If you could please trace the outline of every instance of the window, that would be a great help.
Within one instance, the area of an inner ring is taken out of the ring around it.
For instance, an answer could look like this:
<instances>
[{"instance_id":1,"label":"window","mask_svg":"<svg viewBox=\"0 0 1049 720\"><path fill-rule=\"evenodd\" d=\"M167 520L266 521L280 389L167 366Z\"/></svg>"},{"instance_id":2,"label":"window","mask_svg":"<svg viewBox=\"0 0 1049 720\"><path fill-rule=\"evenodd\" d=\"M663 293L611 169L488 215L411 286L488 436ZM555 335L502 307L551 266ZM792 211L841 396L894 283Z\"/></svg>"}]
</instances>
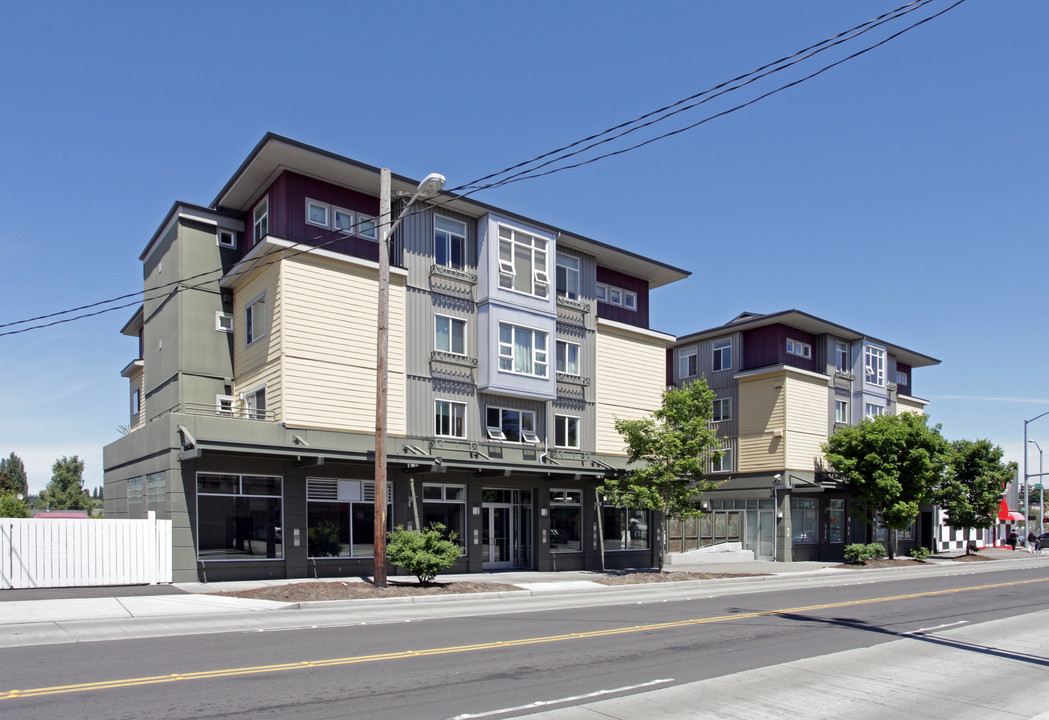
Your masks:
<instances>
[{"instance_id":1,"label":"window","mask_svg":"<svg viewBox=\"0 0 1049 720\"><path fill-rule=\"evenodd\" d=\"M420 521L424 528L434 523L439 523L445 526L448 538L455 532L455 540L462 548L461 554L466 555L466 487L461 485L422 484L422 511Z\"/></svg>"},{"instance_id":2,"label":"window","mask_svg":"<svg viewBox=\"0 0 1049 720\"><path fill-rule=\"evenodd\" d=\"M627 309L636 311L637 307L637 293L602 283L598 283L597 288L596 296L598 300L607 304L623 307Z\"/></svg>"},{"instance_id":3,"label":"window","mask_svg":"<svg viewBox=\"0 0 1049 720\"><path fill-rule=\"evenodd\" d=\"M732 402L731 398L719 398L714 400L713 405L713 411L712 420L716 422L731 420L732 412L731 414Z\"/></svg>"},{"instance_id":4,"label":"window","mask_svg":"<svg viewBox=\"0 0 1049 720\"><path fill-rule=\"evenodd\" d=\"M847 343L840 341L835 341L835 347L836 363L835 367L837 371L846 372L850 371L851 368L849 358L849 346Z\"/></svg>"},{"instance_id":5,"label":"window","mask_svg":"<svg viewBox=\"0 0 1049 720\"><path fill-rule=\"evenodd\" d=\"M547 377L547 333L536 330L502 323L499 326L499 371L543 377Z\"/></svg>"},{"instance_id":6,"label":"window","mask_svg":"<svg viewBox=\"0 0 1049 720\"><path fill-rule=\"evenodd\" d=\"M219 311L216 311L215 316L215 330L220 332L233 333L233 315Z\"/></svg>"},{"instance_id":7,"label":"window","mask_svg":"<svg viewBox=\"0 0 1049 720\"><path fill-rule=\"evenodd\" d=\"M466 355L465 343L466 321L462 319L435 315L435 350L460 355Z\"/></svg>"},{"instance_id":8,"label":"window","mask_svg":"<svg viewBox=\"0 0 1049 720\"><path fill-rule=\"evenodd\" d=\"M233 409L235 398L229 395L216 395L216 414L231 417L233 416Z\"/></svg>"},{"instance_id":9,"label":"window","mask_svg":"<svg viewBox=\"0 0 1049 720\"><path fill-rule=\"evenodd\" d=\"M435 400L435 436L465 438L465 419L466 407L465 403L442 400Z\"/></svg>"},{"instance_id":10,"label":"window","mask_svg":"<svg viewBox=\"0 0 1049 720\"><path fill-rule=\"evenodd\" d=\"M827 517L828 533L828 541L831 543L844 543L845 513L845 501L842 499L830 499L828 502Z\"/></svg>"},{"instance_id":11,"label":"window","mask_svg":"<svg viewBox=\"0 0 1049 720\"><path fill-rule=\"evenodd\" d=\"M580 345L573 343L558 340L556 343L556 371L576 376L580 375L579 359Z\"/></svg>"},{"instance_id":12,"label":"window","mask_svg":"<svg viewBox=\"0 0 1049 720\"><path fill-rule=\"evenodd\" d=\"M849 401L837 400L835 402L835 423L849 424L850 420L849 409Z\"/></svg>"},{"instance_id":13,"label":"window","mask_svg":"<svg viewBox=\"0 0 1049 720\"><path fill-rule=\"evenodd\" d=\"M197 527L198 555L200 559L212 560L283 559L282 482L281 477L209 474L197 474Z\"/></svg>"},{"instance_id":14,"label":"window","mask_svg":"<svg viewBox=\"0 0 1049 720\"><path fill-rule=\"evenodd\" d=\"M807 359L811 358L811 345L807 343L803 343L789 338L786 341L786 351L788 355L793 355Z\"/></svg>"},{"instance_id":15,"label":"window","mask_svg":"<svg viewBox=\"0 0 1049 720\"><path fill-rule=\"evenodd\" d=\"M265 295L263 294L250 303L245 310L245 329L246 345L249 345L258 339L264 336L266 332L266 306Z\"/></svg>"},{"instance_id":16,"label":"window","mask_svg":"<svg viewBox=\"0 0 1049 720\"><path fill-rule=\"evenodd\" d=\"M511 290L540 297L547 297L549 281L547 273L547 240L532 235L506 226L499 226L499 286Z\"/></svg>"},{"instance_id":17,"label":"window","mask_svg":"<svg viewBox=\"0 0 1049 720\"><path fill-rule=\"evenodd\" d=\"M647 511L624 508L618 508L606 505L602 507L603 517L603 538L606 551L637 550L649 548L649 524Z\"/></svg>"},{"instance_id":18,"label":"window","mask_svg":"<svg viewBox=\"0 0 1049 720\"><path fill-rule=\"evenodd\" d=\"M466 243L466 224L439 216L434 216L434 256L436 265L459 270L463 269Z\"/></svg>"},{"instance_id":19,"label":"window","mask_svg":"<svg viewBox=\"0 0 1049 720\"><path fill-rule=\"evenodd\" d=\"M732 472L732 449L728 447L723 447L719 448L720 456L717 460L712 463L712 472Z\"/></svg>"},{"instance_id":20,"label":"window","mask_svg":"<svg viewBox=\"0 0 1049 720\"><path fill-rule=\"evenodd\" d=\"M137 388L131 393L131 414L133 417L138 415L141 411L141 390Z\"/></svg>"},{"instance_id":21,"label":"window","mask_svg":"<svg viewBox=\"0 0 1049 720\"><path fill-rule=\"evenodd\" d=\"M245 394L245 404L246 416L248 419L265 420L267 416L266 407L266 391L264 386Z\"/></svg>"},{"instance_id":22,"label":"window","mask_svg":"<svg viewBox=\"0 0 1049 720\"><path fill-rule=\"evenodd\" d=\"M713 346L712 368L714 371L731 369L732 365L732 348L730 339L714 341Z\"/></svg>"},{"instance_id":23,"label":"window","mask_svg":"<svg viewBox=\"0 0 1049 720\"><path fill-rule=\"evenodd\" d=\"M318 201L306 199L306 223L324 228L329 228L329 220L331 208L328 204L318 202Z\"/></svg>"},{"instance_id":24,"label":"window","mask_svg":"<svg viewBox=\"0 0 1049 720\"><path fill-rule=\"evenodd\" d=\"M486 410L486 428L489 438L511 442L530 442L537 443L539 439L535 432L535 413L531 411L516 410L489 406Z\"/></svg>"},{"instance_id":25,"label":"window","mask_svg":"<svg viewBox=\"0 0 1049 720\"><path fill-rule=\"evenodd\" d=\"M905 386L909 385L909 375L905 372L901 372L897 371L895 375L897 384Z\"/></svg>"},{"instance_id":26,"label":"window","mask_svg":"<svg viewBox=\"0 0 1049 720\"><path fill-rule=\"evenodd\" d=\"M865 382L877 386L884 386L885 382L885 350L869 345L865 347Z\"/></svg>"},{"instance_id":27,"label":"window","mask_svg":"<svg viewBox=\"0 0 1049 720\"><path fill-rule=\"evenodd\" d=\"M378 230L375 218L358 212L357 216L358 220L357 231L356 235L372 240L378 240Z\"/></svg>"},{"instance_id":28,"label":"window","mask_svg":"<svg viewBox=\"0 0 1049 720\"><path fill-rule=\"evenodd\" d=\"M580 260L574 257L558 254L556 261L556 295L572 299L577 299L580 292Z\"/></svg>"},{"instance_id":29,"label":"window","mask_svg":"<svg viewBox=\"0 0 1049 720\"><path fill-rule=\"evenodd\" d=\"M236 249L236 234L234 231L220 228L217 233L217 245L221 247Z\"/></svg>"},{"instance_id":30,"label":"window","mask_svg":"<svg viewBox=\"0 0 1049 720\"><path fill-rule=\"evenodd\" d=\"M797 498L792 497L790 503L791 507L792 539L795 544L814 544L818 543L817 508L817 500L813 499Z\"/></svg>"},{"instance_id":31,"label":"window","mask_svg":"<svg viewBox=\"0 0 1049 720\"><path fill-rule=\"evenodd\" d=\"M574 448L578 449L580 446L579 421L578 417L555 415L555 447Z\"/></svg>"},{"instance_id":32,"label":"window","mask_svg":"<svg viewBox=\"0 0 1049 720\"><path fill-rule=\"evenodd\" d=\"M698 354L696 348L681 351L679 358L679 376L683 378L697 377L698 373Z\"/></svg>"},{"instance_id":33,"label":"window","mask_svg":"<svg viewBox=\"0 0 1049 720\"><path fill-rule=\"evenodd\" d=\"M578 490L565 490L551 489L550 494L550 546L551 552L582 552L581 532L582 528L582 492Z\"/></svg>"},{"instance_id":34,"label":"window","mask_svg":"<svg viewBox=\"0 0 1049 720\"><path fill-rule=\"evenodd\" d=\"M346 209L332 206L333 224L333 229L349 234L354 234L356 231L356 222L354 212Z\"/></svg>"},{"instance_id":35,"label":"window","mask_svg":"<svg viewBox=\"0 0 1049 720\"><path fill-rule=\"evenodd\" d=\"M374 552L374 483L357 480L318 478L307 478L307 555L312 558L372 557ZM388 494L388 530L392 528L392 489Z\"/></svg>"},{"instance_id":36,"label":"window","mask_svg":"<svg viewBox=\"0 0 1049 720\"><path fill-rule=\"evenodd\" d=\"M268 195L255 207L253 214L254 242L257 243L268 234Z\"/></svg>"},{"instance_id":37,"label":"window","mask_svg":"<svg viewBox=\"0 0 1049 720\"><path fill-rule=\"evenodd\" d=\"M865 419L870 420L884 414L885 407L870 403L865 403Z\"/></svg>"}]
</instances>

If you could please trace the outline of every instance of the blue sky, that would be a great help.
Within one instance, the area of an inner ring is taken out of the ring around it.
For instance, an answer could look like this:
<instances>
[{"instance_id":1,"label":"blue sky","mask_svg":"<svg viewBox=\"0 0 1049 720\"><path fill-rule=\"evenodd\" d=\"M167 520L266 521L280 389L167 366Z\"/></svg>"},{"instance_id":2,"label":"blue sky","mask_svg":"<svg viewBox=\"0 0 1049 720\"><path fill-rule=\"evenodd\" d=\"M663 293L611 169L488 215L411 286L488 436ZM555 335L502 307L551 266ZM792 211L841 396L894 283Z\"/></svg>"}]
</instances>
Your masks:
<instances>
[{"instance_id":1,"label":"blue sky","mask_svg":"<svg viewBox=\"0 0 1049 720\"><path fill-rule=\"evenodd\" d=\"M0 3L0 216L0 324L142 290L139 254L175 199L207 205L267 130L414 177L439 170L454 187L719 84L903 5L904 1L609 2L294 3ZM725 322L743 311L768 312L796 308L937 358L943 364L914 372L914 388L948 438L989 438L1020 461L1024 420L1049 410L1049 389L1041 369L1049 347L1044 329L1047 210L1048 67L1044 38L1049 2L968 0L948 13L818 77L685 133L586 167L483 192L478 199L689 269L693 277L653 293L652 326L681 335ZM119 332L131 308L41 330L0 337L0 453L23 457L34 493L47 485L55 458L75 454L86 460L86 485L102 485L101 449L128 418L127 381L118 375L138 349ZM658 125L674 130L808 73L887 36L877 30L801 67ZM889 26L895 31L952 4L936 0ZM1049 451L1048 416L1030 426L1030 435Z\"/></svg>"}]
</instances>

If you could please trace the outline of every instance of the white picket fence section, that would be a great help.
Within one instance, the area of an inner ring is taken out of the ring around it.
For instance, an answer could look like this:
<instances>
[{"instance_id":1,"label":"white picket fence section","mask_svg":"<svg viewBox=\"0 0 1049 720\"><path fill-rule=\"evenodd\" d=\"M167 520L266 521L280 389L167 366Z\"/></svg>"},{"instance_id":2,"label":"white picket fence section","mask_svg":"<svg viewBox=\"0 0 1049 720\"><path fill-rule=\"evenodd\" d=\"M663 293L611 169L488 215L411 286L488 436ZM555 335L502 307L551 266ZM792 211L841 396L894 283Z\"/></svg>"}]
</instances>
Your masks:
<instances>
[{"instance_id":1,"label":"white picket fence section","mask_svg":"<svg viewBox=\"0 0 1049 720\"><path fill-rule=\"evenodd\" d=\"M58 587L74 587L168 583L172 582L172 524L170 520L157 520L151 511L150 518L142 520L106 519L26 519L0 518L0 589Z\"/></svg>"}]
</instances>

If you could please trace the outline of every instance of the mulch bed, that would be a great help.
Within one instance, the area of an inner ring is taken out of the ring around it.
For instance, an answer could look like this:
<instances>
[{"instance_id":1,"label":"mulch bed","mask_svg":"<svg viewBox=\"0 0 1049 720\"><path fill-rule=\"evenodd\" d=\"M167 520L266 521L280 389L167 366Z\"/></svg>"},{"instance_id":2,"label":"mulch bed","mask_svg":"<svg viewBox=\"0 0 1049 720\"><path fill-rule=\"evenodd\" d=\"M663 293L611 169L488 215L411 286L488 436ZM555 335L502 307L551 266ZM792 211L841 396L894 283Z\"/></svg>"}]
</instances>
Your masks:
<instances>
[{"instance_id":1,"label":"mulch bed","mask_svg":"<svg viewBox=\"0 0 1049 720\"><path fill-rule=\"evenodd\" d=\"M912 567L926 565L926 562L908 558L868 560L864 563L846 563L835 566L838 568L847 569L864 569L898 567ZM994 560L995 558L973 554L971 555L961 555L950 559L957 562L977 562Z\"/></svg>"},{"instance_id":2,"label":"mulch bed","mask_svg":"<svg viewBox=\"0 0 1049 720\"><path fill-rule=\"evenodd\" d=\"M609 571L603 575L593 578L593 582L605 585L613 586L633 584L647 584L727 578L748 577L767 575L769 573L721 573L703 572L665 571L661 573L656 570L625 570L621 571Z\"/></svg>"},{"instance_id":3,"label":"mulch bed","mask_svg":"<svg viewBox=\"0 0 1049 720\"><path fill-rule=\"evenodd\" d=\"M347 582L333 581L293 583L254 589L214 593L223 596L271 600L283 602L300 602L402 597L450 594L465 594L487 592L514 591L521 589L512 585L482 582L466 582L432 583L424 586L414 582L402 582L390 581L386 588L377 588L369 582Z\"/></svg>"}]
</instances>

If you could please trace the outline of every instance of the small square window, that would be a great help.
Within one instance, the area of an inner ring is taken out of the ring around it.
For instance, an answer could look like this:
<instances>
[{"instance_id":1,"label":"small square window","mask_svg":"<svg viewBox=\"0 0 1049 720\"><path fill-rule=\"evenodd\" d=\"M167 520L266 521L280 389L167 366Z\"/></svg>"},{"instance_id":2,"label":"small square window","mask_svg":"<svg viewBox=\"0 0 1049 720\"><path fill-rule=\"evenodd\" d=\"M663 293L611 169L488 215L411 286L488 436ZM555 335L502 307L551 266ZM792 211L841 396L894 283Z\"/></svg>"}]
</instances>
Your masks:
<instances>
[{"instance_id":1,"label":"small square window","mask_svg":"<svg viewBox=\"0 0 1049 720\"><path fill-rule=\"evenodd\" d=\"M220 228L217 234L217 242L218 246L227 248L236 249L236 234L234 231Z\"/></svg>"},{"instance_id":2,"label":"small square window","mask_svg":"<svg viewBox=\"0 0 1049 720\"><path fill-rule=\"evenodd\" d=\"M349 234L353 234L356 230L356 221L354 212L343 208L333 207L332 209L334 225L333 223L333 229Z\"/></svg>"},{"instance_id":3,"label":"small square window","mask_svg":"<svg viewBox=\"0 0 1049 720\"><path fill-rule=\"evenodd\" d=\"M357 234L362 237L372 240L377 240L377 224L375 218L359 213L358 214L358 227Z\"/></svg>"},{"instance_id":4,"label":"small square window","mask_svg":"<svg viewBox=\"0 0 1049 720\"><path fill-rule=\"evenodd\" d=\"M306 223L325 228L329 227L330 205L307 199L306 204Z\"/></svg>"},{"instance_id":5,"label":"small square window","mask_svg":"<svg viewBox=\"0 0 1049 720\"><path fill-rule=\"evenodd\" d=\"M216 311L215 316L215 330L220 332L233 333L233 317L231 314L219 311Z\"/></svg>"}]
</instances>

